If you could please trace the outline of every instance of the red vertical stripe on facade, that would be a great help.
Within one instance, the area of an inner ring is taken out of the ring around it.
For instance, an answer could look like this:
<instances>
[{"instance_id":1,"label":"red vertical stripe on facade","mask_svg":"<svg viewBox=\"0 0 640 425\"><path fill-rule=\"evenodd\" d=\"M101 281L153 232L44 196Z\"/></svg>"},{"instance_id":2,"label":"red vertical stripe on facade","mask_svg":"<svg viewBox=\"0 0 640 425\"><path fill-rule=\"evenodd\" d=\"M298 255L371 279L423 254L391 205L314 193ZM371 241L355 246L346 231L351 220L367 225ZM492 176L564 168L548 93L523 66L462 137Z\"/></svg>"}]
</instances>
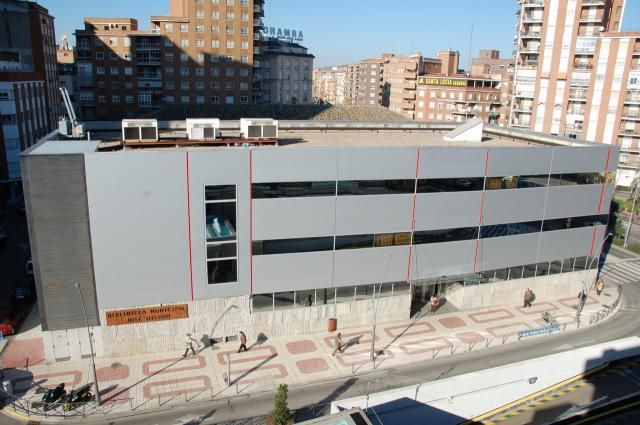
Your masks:
<instances>
[{"instance_id":1,"label":"red vertical stripe on facade","mask_svg":"<svg viewBox=\"0 0 640 425\"><path fill-rule=\"evenodd\" d=\"M485 195L486 187L483 186L483 190L481 198L481 202L479 222L479 228L483 223L483 212ZM476 242L474 260L474 273L477 272L477 259L479 248L479 238L480 236L479 233ZM486 186L486 178L488 171L489 150L487 149L486 153L484 170L485 186Z\"/></svg>"},{"instance_id":2,"label":"red vertical stripe on facade","mask_svg":"<svg viewBox=\"0 0 640 425\"><path fill-rule=\"evenodd\" d=\"M188 244L189 260L190 282L191 300L194 301L194 290L193 273L192 250L191 218L190 195L190 171L189 156L189 152L186 152L186 181L187 203L187 210L188 218L187 216L188 228Z\"/></svg>"},{"instance_id":3,"label":"red vertical stripe on facade","mask_svg":"<svg viewBox=\"0 0 640 425\"><path fill-rule=\"evenodd\" d=\"M412 236L415 229L415 219L417 191L417 183L419 171L420 149L417 150L416 167L416 171L415 175L416 181L416 190L414 190L413 206L412 215L411 228ZM410 277L412 251L412 242L409 246L409 255L407 275L407 281L409 281Z\"/></svg>"},{"instance_id":4,"label":"red vertical stripe on facade","mask_svg":"<svg viewBox=\"0 0 640 425\"><path fill-rule=\"evenodd\" d=\"M250 294L253 294L253 255L252 251L253 237L253 227L252 204L252 149L249 152L249 201L250 223L249 229L250 235L249 245L250 255Z\"/></svg>"},{"instance_id":5,"label":"red vertical stripe on facade","mask_svg":"<svg viewBox=\"0 0 640 425\"><path fill-rule=\"evenodd\" d=\"M606 179L601 186L601 191L598 205L597 214L601 214L604 194L606 187ZM594 232L591 246L589 255L592 256L594 252L595 245L597 233L597 227L594 227ZM608 170L608 166L610 161L611 152L612 148L609 147L606 161L605 166L605 177Z\"/></svg>"}]
</instances>

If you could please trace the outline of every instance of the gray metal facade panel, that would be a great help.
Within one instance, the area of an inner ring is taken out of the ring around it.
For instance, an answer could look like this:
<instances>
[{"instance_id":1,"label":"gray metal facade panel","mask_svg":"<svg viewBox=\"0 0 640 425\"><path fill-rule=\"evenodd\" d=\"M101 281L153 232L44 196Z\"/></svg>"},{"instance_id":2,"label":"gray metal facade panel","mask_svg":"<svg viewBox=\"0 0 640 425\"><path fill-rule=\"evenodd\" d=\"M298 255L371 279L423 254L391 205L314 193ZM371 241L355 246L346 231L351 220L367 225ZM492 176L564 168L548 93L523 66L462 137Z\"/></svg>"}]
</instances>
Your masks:
<instances>
[{"instance_id":1,"label":"gray metal facade panel","mask_svg":"<svg viewBox=\"0 0 640 425\"><path fill-rule=\"evenodd\" d=\"M538 220L542 220L544 211L546 192L547 188L523 188L519 189L493 190L486 191L485 196L483 214L483 224L488 225L496 224L513 223Z\"/></svg>"},{"instance_id":2,"label":"gray metal facade panel","mask_svg":"<svg viewBox=\"0 0 640 425\"><path fill-rule=\"evenodd\" d=\"M326 181L335 181L337 176L337 149L319 148L293 148L289 149L253 149L252 165L253 169L252 179L254 183L267 182Z\"/></svg>"},{"instance_id":3,"label":"gray metal facade panel","mask_svg":"<svg viewBox=\"0 0 640 425\"><path fill-rule=\"evenodd\" d=\"M476 240L460 241L418 245L414 246L411 262L411 270L410 275L411 279L421 279L460 274L473 273L475 252L476 244Z\"/></svg>"},{"instance_id":4,"label":"gray metal facade panel","mask_svg":"<svg viewBox=\"0 0 640 425\"><path fill-rule=\"evenodd\" d=\"M605 145L602 146L584 147L577 149L573 147L555 147L552 162L551 174L568 173L595 172L600 172L605 171L606 162L609 151L609 147Z\"/></svg>"},{"instance_id":5,"label":"gray metal facade panel","mask_svg":"<svg viewBox=\"0 0 640 425\"><path fill-rule=\"evenodd\" d=\"M315 236L333 236L335 229L335 216L336 196L332 197L313 197L266 199L253 199L253 240L261 240L310 237Z\"/></svg>"},{"instance_id":6,"label":"gray metal facade panel","mask_svg":"<svg viewBox=\"0 0 640 425\"><path fill-rule=\"evenodd\" d=\"M415 222L415 230L432 230L453 228L478 226L480 219L480 210L482 202L482 191L473 191L471 192L450 192L417 194L416 199Z\"/></svg>"},{"instance_id":7,"label":"gray metal facade panel","mask_svg":"<svg viewBox=\"0 0 640 425\"><path fill-rule=\"evenodd\" d=\"M83 155L53 155L49 156L26 156L21 158L24 193L35 278L43 330L51 331L84 326L85 321L79 294L74 285L79 284L87 311L88 320L91 325L98 325L99 321L92 262L92 247L87 206L87 195L85 183L85 167Z\"/></svg>"},{"instance_id":8,"label":"gray metal facade panel","mask_svg":"<svg viewBox=\"0 0 640 425\"><path fill-rule=\"evenodd\" d=\"M591 215L598 214L598 209L600 205L600 199L602 187L599 183L594 185L580 185L552 187L548 188L548 195L544 219ZM609 213L606 208L604 214Z\"/></svg>"},{"instance_id":9,"label":"gray metal facade panel","mask_svg":"<svg viewBox=\"0 0 640 425\"><path fill-rule=\"evenodd\" d=\"M338 150L338 180L373 180L396 179L415 179L416 175L417 156L418 148L348 148Z\"/></svg>"},{"instance_id":10,"label":"gray metal facade panel","mask_svg":"<svg viewBox=\"0 0 640 425\"><path fill-rule=\"evenodd\" d=\"M229 150L203 151L195 150L189 151L189 176L192 243L192 258L194 293L194 299L203 299L244 295L250 293L250 251L251 247L250 232L250 176L249 163L250 151L245 149L231 149ZM207 271L205 230L205 209L204 188L208 185L225 185L236 184L236 222L237 244L237 282L211 285L207 284Z\"/></svg>"},{"instance_id":11,"label":"gray metal facade panel","mask_svg":"<svg viewBox=\"0 0 640 425\"><path fill-rule=\"evenodd\" d=\"M487 149L485 148L433 147L433 148L420 148L419 173L418 171L419 178L437 178L460 177L483 177L485 172L486 155Z\"/></svg>"},{"instance_id":12,"label":"gray metal facade panel","mask_svg":"<svg viewBox=\"0 0 640 425\"><path fill-rule=\"evenodd\" d=\"M481 239L479 245L477 259L477 271L484 271L513 266L537 263L538 244L540 237L539 233L528 234L495 238Z\"/></svg>"},{"instance_id":13,"label":"gray metal facade panel","mask_svg":"<svg viewBox=\"0 0 640 425\"><path fill-rule=\"evenodd\" d=\"M616 171L618 167L620 150L619 146L610 146L611 148L611 153L607 169L609 171Z\"/></svg>"},{"instance_id":14,"label":"gray metal facade panel","mask_svg":"<svg viewBox=\"0 0 640 425\"><path fill-rule=\"evenodd\" d=\"M487 174L489 177L502 176L511 176L532 175L549 174L553 148L540 147L528 149L524 149L520 147L512 148L490 148Z\"/></svg>"},{"instance_id":15,"label":"gray metal facade panel","mask_svg":"<svg viewBox=\"0 0 640 425\"><path fill-rule=\"evenodd\" d=\"M90 155L86 157L89 205L98 301L101 309L108 308L146 305L191 300L190 285L186 179L186 156L184 152L173 151L169 152L124 152Z\"/></svg>"},{"instance_id":16,"label":"gray metal facade panel","mask_svg":"<svg viewBox=\"0 0 640 425\"><path fill-rule=\"evenodd\" d=\"M413 194L395 194L389 195L338 196L336 206L336 234L343 235L406 232L411 231L411 223L413 211Z\"/></svg>"},{"instance_id":17,"label":"gray metal facade panel","mask_svg":"<svg viewBox=\"0 0 640 425\"><path fill-rule=\"evenodd\" d=\"M409 246L397 246L391 247L347 250L340 250L335 252L333 286L337 287L385 282L406 281L409 264Z\"/></svg>"},{"instance_id":18,"label":"gray metal facade panel","mask_svg":"<svg viewBox=\"0 0 640 425\"><path fill-rule=\"evenodd\" d=\"M543 232L540 246L539 261L555 261L560 259L584 256L590 255L592 245L594 242L594 227L581 228L562 230Z\"/></svg>"},{"instance_id":19,"label":"gray metal facade panel","mask_svg":"<svg viewBox=\"0 0 640 425\"><path fill-rule=\"evenodd\" d=\"M253 286L254 294L308 289L327 288L332 287L333 251L318 252L253 256Z\"/></svg>"}]
</instances>

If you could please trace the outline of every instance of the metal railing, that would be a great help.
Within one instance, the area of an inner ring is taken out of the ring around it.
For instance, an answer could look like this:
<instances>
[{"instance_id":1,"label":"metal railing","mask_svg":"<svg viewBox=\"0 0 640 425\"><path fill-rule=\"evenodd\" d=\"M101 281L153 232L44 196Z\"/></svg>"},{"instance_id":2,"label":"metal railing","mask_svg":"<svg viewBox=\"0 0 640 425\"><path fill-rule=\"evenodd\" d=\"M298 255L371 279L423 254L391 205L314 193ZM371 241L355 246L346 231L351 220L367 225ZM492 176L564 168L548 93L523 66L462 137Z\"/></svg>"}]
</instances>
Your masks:
<instances>
[{"instance_id":1,"label":"metal railing","mask_svg":"<svg viewBox=\"0 0 640 425\"><path fill-rule=\"evenodd\" d=\"M606 306L602 308L598 311L592 314L590 318L590 324L596 323L601 320L605 318L614 311L618 305L621 298L622 292L622 287L618 282L617 284L618 294L616 299L610 306Z\"/></svg>"}]
</instances>

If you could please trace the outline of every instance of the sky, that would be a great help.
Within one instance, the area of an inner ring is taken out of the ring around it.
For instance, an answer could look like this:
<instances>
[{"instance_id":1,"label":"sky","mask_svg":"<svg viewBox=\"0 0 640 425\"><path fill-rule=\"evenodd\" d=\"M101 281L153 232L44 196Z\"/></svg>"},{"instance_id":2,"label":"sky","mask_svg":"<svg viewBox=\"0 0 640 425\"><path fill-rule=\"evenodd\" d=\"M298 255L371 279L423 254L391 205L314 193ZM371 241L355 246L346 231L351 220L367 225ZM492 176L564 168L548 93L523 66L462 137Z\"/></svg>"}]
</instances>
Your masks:
<instances>
[{"instance_id":1,"label":"sky","mask_svg":"<svg viewBox=\"0 0 640 425\"><path fill-rule=\"evenodd\" d=\"M512 56L516 19L515 13L518 8L517 0L457 0L453 1L415 0L265 0L264 25L303 31L304 37L303 45L316 57L314 67L330 66L357 62L361 59L379 57L382 52L409 54L419 52L428 57L434 57L438 51L448 49L457 50L461 53L460 67L468 68L469 50L475 58L480 49L499 49L503 58ZM169 0L36 0L55 17L56 35L59 39L62 34L68 34L70 42L74 44L74 29L83 28L83 17L132 17L138 19L140 29L149 29L149 16L168 14ZM640 0L628 0L622 30L640 30Z\"/></svg>"}]
</instances>

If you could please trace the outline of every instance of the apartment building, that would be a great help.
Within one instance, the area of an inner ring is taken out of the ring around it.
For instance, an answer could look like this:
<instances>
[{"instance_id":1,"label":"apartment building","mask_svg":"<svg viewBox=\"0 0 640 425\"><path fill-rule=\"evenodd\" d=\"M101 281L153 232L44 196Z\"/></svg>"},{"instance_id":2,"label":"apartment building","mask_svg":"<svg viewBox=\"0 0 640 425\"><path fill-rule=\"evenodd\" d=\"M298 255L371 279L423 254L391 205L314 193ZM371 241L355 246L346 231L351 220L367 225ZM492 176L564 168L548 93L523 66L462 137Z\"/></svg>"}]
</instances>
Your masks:
<instances>
[{"instance_id":1,"label":"apartment building","mask_svg":"<svg viewBox=\"0 0 640 425\"><path fill-rule=\"evenodd\" d=\"M262 82L263 95L261 102L275 104L308 104L312 102L311 88L314 56L308 52L307 48L296 43L272 38L261 39L261 73L254 73L254 79Z\"/></svg>"},{"instance_id":2,"label":"apartment building","mask_svg":"<svg viewBox=\"0 0 640 425\"><path fill-rule=\"evenodd\" d=\"M515 58L501 58L498 50L489 49L487 50L480 50L479 57L472 59L471 72L471 76L482 76L491 78L493 80L499 80L500 100L499 116L497 122L498 126L509 126L509 120L515 72Z\"/></svg>"},{"instance_id":3,"label":"apartment building","mask_svg":"<svg viewBox=\"0 0 640 425\"><path fill-rule=\"evenodd\" d=\"M384 66L384 85L389 89L389 109L403 115L409 119L415 119L416 81L419 75L423 75L423 58L421 54L416 54L409 56L393 56L388 58L388 62Z\"/></svg>"},{"instance_id":4,"label":"apartment building","mask_svg":"<svg viewBox=\"0 0 640 425\"><path fill-rule=\"evenodd\" d=\"M365 59L359 62L359 70L357 79L358 83L357 105L376 105L389 106L389 87L384 79L385 69L392 55L387 54L383 54L381 58Z\"/></svg>"},{"instance_id":5,"label":"apartment building","mask_svg":"<svg viewBox=\"0 0 640 425\"><path fill-rule=\"evenodd\" d=\"M113 119L124 116L134 116L137 110L152 111L166 104L177 103L259 103L262 93L261 80L253 78L260 73L259 31L262 27L263 0L169 0L170 12L168 16L151 16L151 31L140 31L136 20L129 18L85 18L85 29L76 31L80 93L81 116L86 119Z\"/></svg>"},{"instance_id":6,"label":"apartment building","mask_svg":"<svg viewBox=\"0 0 640 425\"><path fill-rule=\"evenodd\" d=\"M0 8L2 15L0 22L0 97L0 182L8 182L20 180L21 176L18 154L31 146L40 138L54 129L57 125L58 118L62 114L57 73L54 19L46 9L33 2L0 0ZM0 185L0 190L5 194L9 192L15 193L15 186Z\"/></svg>"},{"instance_id":7,"label":"apartment building","mask_svg":"<svg viewBox=\"0 0 640 425\"><path fill-rule=\"evenodd\" d=\"M640 65L640 33L628 33L620 31L626 0L520 0L518 32L516 39L517 51L514 92L510 122L512 126L621 146L621 163L635 164L632 169L618 173L618 184L625 185L630 183L638 168L638 151L640 147L640 128L637 124L640 93Z\"/></svg>"},{"instance_id":8,"label":"apartment building","mask_svg":"<svg viewBox=\"0 0 640 425\"><path fill-rule=\"evenodd\" d=\"M349 64L341 66L345 72L345 105L358 105L358 98L360 91L360 80L361 64Z\"/></svg>"},{"instance_id":9,"label":"apartment building","mask_svg":"<svg viewBox=\"0 0 640 425\"><path fill-rule=\"evenodd\" d=\"M500 80L480 77L434 75L418 76L417 83L417 98L415 108L415 119L419 121L445 120L450 121L461 121L478 118L488 123L497 124L500 116L501 101L500 96Z\"/></svg>"},{"instance_id":10,"label":"apartment building","mask_svg":"<svg viewBox=\"0 0 640 425\"><path fill-rule=\"evenodd\" d=\"M313 71L312 93L314 101L319 102L324 102L335 105L342 105L345 101L345 91L346 73L343 67L331 67L315 69Z\"/></svg>"}]
</instances>

